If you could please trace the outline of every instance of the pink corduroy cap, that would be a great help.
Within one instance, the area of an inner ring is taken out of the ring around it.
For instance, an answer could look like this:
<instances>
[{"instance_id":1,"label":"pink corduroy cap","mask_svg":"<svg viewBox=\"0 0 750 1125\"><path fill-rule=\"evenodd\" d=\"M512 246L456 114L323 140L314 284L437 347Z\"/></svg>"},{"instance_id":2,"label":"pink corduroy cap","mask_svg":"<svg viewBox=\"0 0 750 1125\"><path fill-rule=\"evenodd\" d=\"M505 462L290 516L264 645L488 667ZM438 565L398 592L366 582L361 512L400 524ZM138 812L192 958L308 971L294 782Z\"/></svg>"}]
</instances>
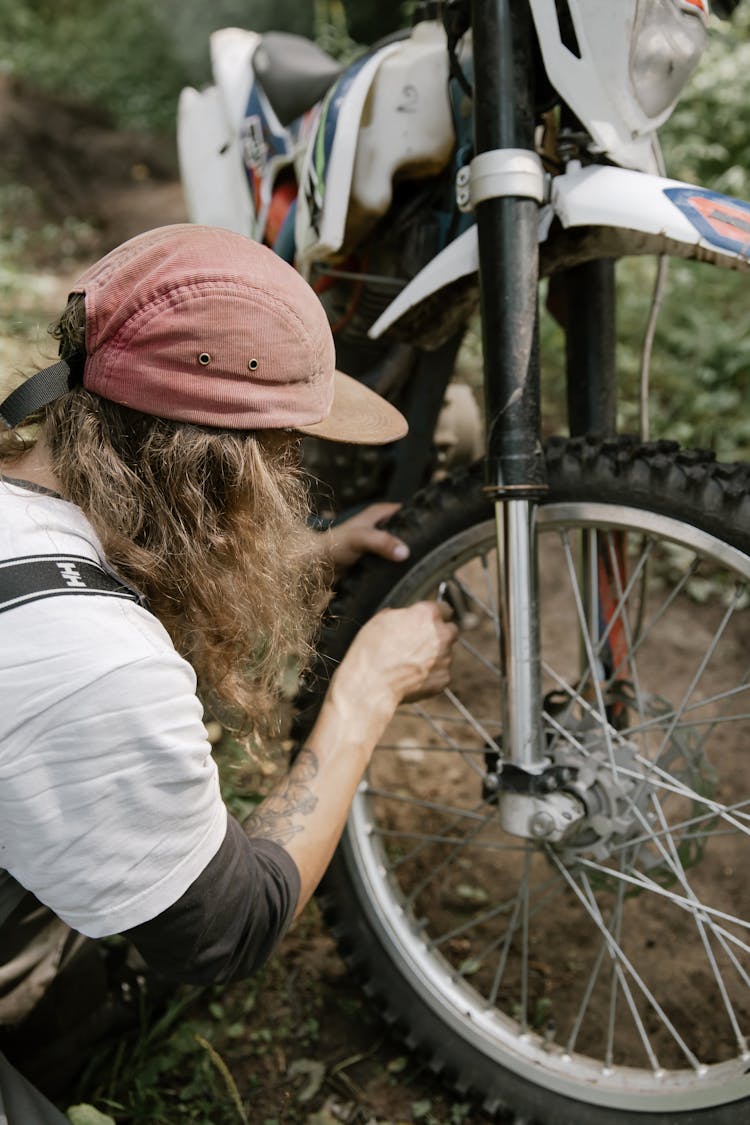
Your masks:
<instances>
[{"instance_id":1,"label":"pink corduroy cap","mask_svg":"<svg viewBox=\"0 0 750 1125\"><path fill-rule=\"evenodd\" d=\"M71 291L84 294L86 311L86 358L83 373L83 386L103 397L150 415L212 427L251 430L288 428L328 440L378 445L403 437L408 427L402 415L381 397L335 369L334 344L326 314L316 294L298 273L268 248L244 236L218 228L179 224L148 230L114 249L82 275Z\"/></svg>"}]
</instances>

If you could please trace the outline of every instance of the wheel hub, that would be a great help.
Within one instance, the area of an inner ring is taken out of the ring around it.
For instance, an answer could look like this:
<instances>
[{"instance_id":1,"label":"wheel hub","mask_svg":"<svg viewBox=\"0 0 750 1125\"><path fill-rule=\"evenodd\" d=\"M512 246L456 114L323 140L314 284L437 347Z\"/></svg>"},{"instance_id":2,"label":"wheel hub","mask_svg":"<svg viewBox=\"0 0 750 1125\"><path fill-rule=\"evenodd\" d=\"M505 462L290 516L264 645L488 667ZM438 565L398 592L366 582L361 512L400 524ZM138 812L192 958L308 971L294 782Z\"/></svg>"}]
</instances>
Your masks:
<instances>
[{"instance_id":1,"label":"wheel hub","mask_svg":"<svg viewBox=\"0 0 750 1125\"><path fill-rule=\"evenodd\" d=\"M603 864L630 842L639 849L639 867L655 878L668 869L658 851L640 846L653 831L655 818L651 794L661 775L668 774L673 789L684 787L685 801L694 803L695 794L711 798L715 789L715 774L694 736L675 731L656 750L621 736L613 723L605 725L589 714L584 720L571 718L571 707L564 721L555 725L560 736L553 742L547 766L535 777L495 760L485 782L485 798L497 803L503 829L510 834L555 846L560 858L570 866L585 856ZM658 697L647 697L640 705L642 724L660 732L664 727L654 720L663 719L666 728L673 705ZM690 867L702 857L702 846L691 838L686 824L683 866ZM610 712L633 703L628 685L619 685L610 695Z\"/></svg>"}]
</instances>

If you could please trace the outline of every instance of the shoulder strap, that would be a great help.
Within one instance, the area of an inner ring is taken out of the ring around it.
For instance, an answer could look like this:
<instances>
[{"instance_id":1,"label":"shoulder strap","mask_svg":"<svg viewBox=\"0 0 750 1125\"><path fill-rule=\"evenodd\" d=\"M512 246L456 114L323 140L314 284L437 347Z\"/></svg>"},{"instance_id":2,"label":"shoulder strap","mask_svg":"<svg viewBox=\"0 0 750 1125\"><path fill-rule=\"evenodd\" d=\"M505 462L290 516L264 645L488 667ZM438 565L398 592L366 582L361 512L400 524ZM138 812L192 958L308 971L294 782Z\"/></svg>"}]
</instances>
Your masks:
<instances>
[{"instance_id":1,"label":"shoulder strap","mask_svg":"<svg viewBox=\"0 0 750 1125\"><path fill-rule=\"evenodd\" d=\"M0 613L36 600L61 595L103 595L132 600L144 606L145 601L139 593L98 564L84 557L56 554L13 558L0 562Z\"/></svg>"},{"instance_id":2,"label":"shoulder strap","mask_svg":"<svg viewBox=\"0 0 750 1125\"><path fill-rule=\"evenodd\" d=\"M78 380L76 364L73 370L68 361L60 359L56 363L32 376L19 386L0 403L0 420L9 428L15 428L27 417L42 407L54 401L70 390Z\"/></svg>"}]
</instances>

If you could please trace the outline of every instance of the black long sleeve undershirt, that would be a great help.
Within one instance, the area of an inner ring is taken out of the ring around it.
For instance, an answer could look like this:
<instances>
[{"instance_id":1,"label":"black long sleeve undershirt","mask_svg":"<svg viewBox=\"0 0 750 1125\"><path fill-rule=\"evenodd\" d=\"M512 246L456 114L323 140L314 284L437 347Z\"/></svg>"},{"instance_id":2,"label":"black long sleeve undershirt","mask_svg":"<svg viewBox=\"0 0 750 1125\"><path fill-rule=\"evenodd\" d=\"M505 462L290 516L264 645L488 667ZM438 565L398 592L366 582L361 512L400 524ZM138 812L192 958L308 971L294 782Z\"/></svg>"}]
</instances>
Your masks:
<instances>
[{"instance_id":1,"label":"black long sleeve undershirt","mask_svg":"<svg viewBox=\"0 0 750 1125\"><path fill-rule=\"evenodd\" d=\"M291 923L300 894L300 879L296 865L286 851L274 841L248 837L238 822L230 816L224 841L216 854L201 874L175 903L156 917L125 932L149 965L167 978L195 984L224 983L250 976L261 966Z\"/></svg>"}]
</instances>

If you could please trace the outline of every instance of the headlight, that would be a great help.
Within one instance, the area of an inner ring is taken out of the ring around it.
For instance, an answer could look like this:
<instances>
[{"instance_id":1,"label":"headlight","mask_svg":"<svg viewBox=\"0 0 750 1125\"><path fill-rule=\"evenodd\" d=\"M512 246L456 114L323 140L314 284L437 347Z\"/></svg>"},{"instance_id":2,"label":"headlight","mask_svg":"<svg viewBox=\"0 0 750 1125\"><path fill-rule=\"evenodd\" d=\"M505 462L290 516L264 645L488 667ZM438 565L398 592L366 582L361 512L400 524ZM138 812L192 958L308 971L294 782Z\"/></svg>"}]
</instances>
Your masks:
<instances>
[{"instance_id":1,"label":"headlight","mask_svg":"<svg viewBox=\"0 0 750 1125\"><path fill-rule=\"evenodd\" d=\"M630 53L630 75L638 103L648 117L655 118L672 105L695 68L706 45L708 6L707 0L639 0Z\"/></svg>"}]
</instances>

